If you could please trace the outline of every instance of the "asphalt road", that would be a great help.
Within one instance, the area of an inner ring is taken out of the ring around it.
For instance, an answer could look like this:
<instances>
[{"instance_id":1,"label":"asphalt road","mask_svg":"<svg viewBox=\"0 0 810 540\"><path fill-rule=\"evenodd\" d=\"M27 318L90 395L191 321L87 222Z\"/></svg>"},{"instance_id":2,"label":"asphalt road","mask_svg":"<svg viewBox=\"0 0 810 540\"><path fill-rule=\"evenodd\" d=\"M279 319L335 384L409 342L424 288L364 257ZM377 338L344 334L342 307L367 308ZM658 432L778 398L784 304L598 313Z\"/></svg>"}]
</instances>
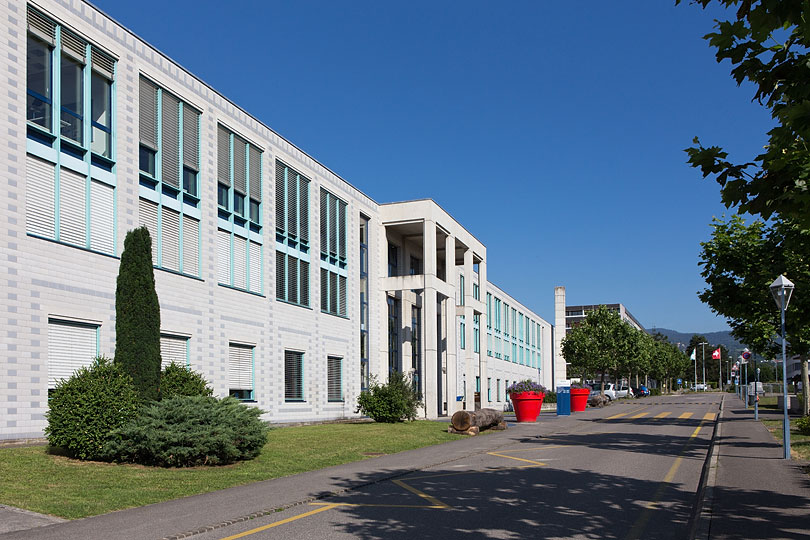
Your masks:
<instances>
[{"instance_id":1,"label":"asphalt road","mask_svg":"<svg viewBox=\"0 0 810 540\"><path fill-rule=\"evenodd\" d=\"M554 424L554 429L537 434L537 430L517 425L508 431L525 429L527 436L493 449L491 444L447 462L383 482L373 482L358 489L356 480L345 493L194 536L196 540L269 539L332 539L345 538L426 539L531 538L686 539L701 474L719 409L720 394L653 397L613 405L603 411L591 411Z\"/></svg>"}]
</instances>

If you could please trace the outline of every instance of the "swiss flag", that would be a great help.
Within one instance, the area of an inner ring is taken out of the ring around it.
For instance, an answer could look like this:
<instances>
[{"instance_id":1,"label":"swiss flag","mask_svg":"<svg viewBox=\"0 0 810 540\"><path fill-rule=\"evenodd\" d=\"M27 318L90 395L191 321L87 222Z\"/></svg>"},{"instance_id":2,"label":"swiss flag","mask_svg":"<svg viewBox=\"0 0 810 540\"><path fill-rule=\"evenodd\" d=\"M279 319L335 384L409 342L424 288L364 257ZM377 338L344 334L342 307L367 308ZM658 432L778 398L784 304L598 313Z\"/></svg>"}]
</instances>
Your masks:
<instances>
[{"instance_id":1,"label":"swiss flag","mask_svg":"<svg viewBox=\"0 0 810 540\"><path fill-rule=\"evenodd\" d=\"M721 357L721 349L718 347L719 348L714 351L713 350L712 357L714 359L720 359Z\"/></svg>"}]
</instances>

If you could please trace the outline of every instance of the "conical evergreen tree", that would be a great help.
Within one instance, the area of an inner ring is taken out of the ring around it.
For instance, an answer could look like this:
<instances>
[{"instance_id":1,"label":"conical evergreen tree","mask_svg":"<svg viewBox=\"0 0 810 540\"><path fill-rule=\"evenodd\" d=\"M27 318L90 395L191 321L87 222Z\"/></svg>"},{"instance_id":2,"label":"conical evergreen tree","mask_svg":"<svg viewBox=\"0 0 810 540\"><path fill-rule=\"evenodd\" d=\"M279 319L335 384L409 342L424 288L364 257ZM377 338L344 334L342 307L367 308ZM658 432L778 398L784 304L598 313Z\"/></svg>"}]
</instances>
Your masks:
<instances>
[{"instance_id":1,"label":"conical evergreen tree","mask_svg":"<svg viewBox=\"0 0 810 540\"><path fill-rule=\"evenodd\" d=\"M156 291L151 251L151 239L147 227L140 227L127 233L120 264L116 290L116 338L115 363L120 364L132 378L142 401L156 400L159 398L159 389L161 362L160 343L160 308Z\"/></svg>"}]
</instances>

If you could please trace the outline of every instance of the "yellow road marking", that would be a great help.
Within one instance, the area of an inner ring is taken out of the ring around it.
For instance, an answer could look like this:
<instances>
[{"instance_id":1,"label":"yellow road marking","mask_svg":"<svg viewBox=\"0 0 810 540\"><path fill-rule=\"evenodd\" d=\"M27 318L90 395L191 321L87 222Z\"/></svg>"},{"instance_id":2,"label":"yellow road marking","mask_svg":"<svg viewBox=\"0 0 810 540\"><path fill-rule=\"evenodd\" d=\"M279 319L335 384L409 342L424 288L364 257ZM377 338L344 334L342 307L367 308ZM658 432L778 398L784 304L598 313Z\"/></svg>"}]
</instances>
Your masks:
<instances>
[{"instance_id":1,"label":"yellow road marking","mask_svg":"<svg viewBox=\"0 0 810 540\"><path fill-rule=\"evenodd\" d=\"M642 537L642 533L651 517L651 511L658 505L666 487L674 478L683 460L683 455L691 442L699 433L704 423L701 421L700 425L694 430L687 441L682 448L678 456L675 460L654 494L651 501L648 501L644 506L645 508L633 526L628 534L627 539L637 539ZM691 416L693 413L683 413Z\"/></svg>"},{"instance_id":2,"label":"yellow road marking","mask_svg":"<svg viewBox=\"0 0 810 540\"><path fill-rule=\"evenodd\" d=\"M703 420L712 421L714 421L716 418L717 414L715 413L706 413L703 418Z\"/></svg>"},{"instance_id":3,"label":"yellow road marking","mask_svg":"<svg viewBox=\"0 0 810 540\"><path fill-rule=\"evenodd\" d=\"M546 464L541 462L522 458L507 455L496 452L488 452L488 455L492 455L494 456L506 458L529 463L535 466L545 466Z\"/></svg>"},{"instance_id":4,"label":"yellow road marking","mask_svg":"<svg viewBox=\"0 0 810 540\"><path fill-rule=\"evenodd\" d=\"M398 479L394 479L392 482L426 500L430 502L432 505L443 508L450 508L450 506L427 494L409 485Z\"/></svg>"},{"instance_id":5,"label":"yellow road marking","mask_svg":"<svg viewBox=\"0 0 810 540\"><path fill-rule=\"evenodd\" d=\"M317 514L336 507L340 505L331 503L317 509L307 512L257 528L234 535L223 538L220 540L233 540L257 533L278 526L306 517Z\"/></svg>"},{"instance_id":6,"label":"yellow road marking","mask_svg":"<svg viewBox=\"0 0 810 540\"><path fill-rule=\"evenodd\" d=\"M694 413L690 412L687 412L683 413L677 418L682 419L688 419L693 416Z\"/></svg>"},{"instance_id":7,"label":"yellow road marking","mask_svg":"<svg viewBox=\"0 0 810 540\"><path fill-rule=\"evenodd\" d=\"M629 414L634 411L629 411L631 412L627 412L614 415L606 418L608 420L610 420L620 418L625 416Z\"/></svg>"},{"instance_id":8,"label":"yellow road marking","mask_svg":"<svg viewBox=\"0 0 810 540\"><path fill-rule=\"evenodd\" d=\"M632 419L642 418L643 417L648 415L650 413L645 412L641 412L643 413L640 413L630 417Z\"/></svg>"},{"instance_id":9,"label":"yellow road marking","mask_svg":"<svg viewBox=\"0 0 810 540\"><path fill-rule=\"evenodd\" d=\"M663 412L658 414L653 418L657 419L661 419L666 417L670 415L672 413L670 412Z\"/></svg>"},{"instance_id":10,"label":"yellow road marking","mask_svg":"<svg viewBox=\"0 0 810 540\"><path fill-rule=\"evenodd\" d=\"M390 508L403 508L426 509L445 509L449 508L448 506L430 505L408 505L386 504L356 503L320 503L314 502L309 504L313 506L318 506L329 505L337 507L367 507Z\"/></svg>"}]
</instances>

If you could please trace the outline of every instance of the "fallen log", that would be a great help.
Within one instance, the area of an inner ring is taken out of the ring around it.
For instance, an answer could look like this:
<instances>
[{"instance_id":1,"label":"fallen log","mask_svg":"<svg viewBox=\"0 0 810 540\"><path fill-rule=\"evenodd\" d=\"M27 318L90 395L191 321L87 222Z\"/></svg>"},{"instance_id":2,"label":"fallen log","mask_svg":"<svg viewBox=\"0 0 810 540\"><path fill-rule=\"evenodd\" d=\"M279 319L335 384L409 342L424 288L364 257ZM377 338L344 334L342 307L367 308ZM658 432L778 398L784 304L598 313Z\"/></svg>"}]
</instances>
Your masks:
<instances>
[{"instance_id":1,"label":"fallen log","mask_svg":"<svg viewBox=\"0 0 810 540\"><path fill-rule=\"evenodd\" d=\"M477 427L482 430L492 427L497 427L501 429L505 429L505 425L503 412L488 408L484 408L473 412L467 411L458 411L451 417L451 424L454 429L459 432L466 432L472 427Z\"/></svg>"}]
</instances>

